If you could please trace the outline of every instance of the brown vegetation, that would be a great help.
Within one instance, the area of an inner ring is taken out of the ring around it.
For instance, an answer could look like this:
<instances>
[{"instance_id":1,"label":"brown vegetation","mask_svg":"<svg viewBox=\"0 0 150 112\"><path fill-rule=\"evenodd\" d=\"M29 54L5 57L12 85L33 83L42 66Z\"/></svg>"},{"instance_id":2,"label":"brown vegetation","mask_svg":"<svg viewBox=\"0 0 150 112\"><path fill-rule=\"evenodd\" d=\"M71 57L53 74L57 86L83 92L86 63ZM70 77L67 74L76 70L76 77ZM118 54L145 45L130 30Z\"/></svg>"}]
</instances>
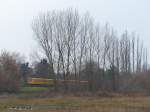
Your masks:
<instances>
[{"instance_id":1,"label":"brown vegetation","mask_svg":"<svg viewBox=\"0 0 150 112\"><path fill-rule=\"evenodd\" d=\"M15 57L11 54L10 54L7 52L3 52L2 54L1 52L0 59L0 91L3 92L17 92L19 90L20 84L19 77L20 79L19 73L19 69L17 65Z\"/></svg>"},{"instance_id":2,"label":"brown vegetation","mask_svg":"<svg viewBox=\"0 0 150 112\"><path fill-rule=\"evenodd\" d=\"M64 96L56 96L58 97L39 99L41 98L29 99L25 99L17 98L13 97L1 100L0 101L0 108L2 112L12 111L29 112L149 112L150 106L150 98L148 97L122 97L110 98L92 97L82 97ZM26 108L26 107L30 107L31 108Z\"/></svg>"}]
</instances>

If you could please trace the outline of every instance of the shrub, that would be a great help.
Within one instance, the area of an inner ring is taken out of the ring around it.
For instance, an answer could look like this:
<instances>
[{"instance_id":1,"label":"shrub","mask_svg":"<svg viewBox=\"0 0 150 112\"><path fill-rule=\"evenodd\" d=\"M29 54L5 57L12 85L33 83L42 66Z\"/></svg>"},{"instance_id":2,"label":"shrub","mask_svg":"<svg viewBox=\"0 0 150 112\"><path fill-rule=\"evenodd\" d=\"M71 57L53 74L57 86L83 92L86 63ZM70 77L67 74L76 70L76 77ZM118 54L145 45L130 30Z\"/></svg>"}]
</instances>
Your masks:
<instances>
[{"instance_id":1,"label":"shrub","mask_svg":"<svg viewBox=\"0 0 150 112\"><path fill-rule=\"evenodd\" d=\"M16 61L16 59L13 54L11 54L7 52L3 52L2 54L1 52L0 59L0 92L17 92L19 89L19 83L20 85L19 80L20 80L19 75L19 71Z\"/></svg>"}]
</instances>

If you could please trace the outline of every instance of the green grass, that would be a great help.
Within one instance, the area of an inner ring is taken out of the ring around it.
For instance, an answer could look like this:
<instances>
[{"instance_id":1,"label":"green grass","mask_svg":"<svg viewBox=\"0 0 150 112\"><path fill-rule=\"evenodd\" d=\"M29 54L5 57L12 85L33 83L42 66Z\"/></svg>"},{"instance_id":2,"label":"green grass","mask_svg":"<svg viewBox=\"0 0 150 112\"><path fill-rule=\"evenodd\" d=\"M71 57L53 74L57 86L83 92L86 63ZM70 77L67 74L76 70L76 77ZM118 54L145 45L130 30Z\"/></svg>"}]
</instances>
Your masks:
<instances>
[{"instance_id":1,"label":"green grass","mask_svg":"<svg viewBox=\"0 0 150 112\"><path fill-rule=\"evenodd\" d=\"M26 93L39 92L48 91L50 89L47 87L31 87L25 86L27 87L21 87L21 91L20 89L21 93Z\"/></svg>"}]
</instances>

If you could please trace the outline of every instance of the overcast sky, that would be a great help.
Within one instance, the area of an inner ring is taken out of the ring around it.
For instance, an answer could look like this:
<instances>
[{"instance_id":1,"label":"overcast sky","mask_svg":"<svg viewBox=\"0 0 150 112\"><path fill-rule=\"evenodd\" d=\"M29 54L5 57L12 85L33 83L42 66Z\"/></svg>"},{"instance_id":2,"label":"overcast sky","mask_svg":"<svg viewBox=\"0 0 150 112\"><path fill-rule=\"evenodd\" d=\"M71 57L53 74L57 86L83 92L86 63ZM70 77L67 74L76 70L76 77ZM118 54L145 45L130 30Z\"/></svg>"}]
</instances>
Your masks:
<instances>
[{"instance_id":1,"label":"overcast sky","mask_svg":"<svg viewBox=\"0 0 150 112\"><path fill-rule=\"evenodd\" d=\"M54 10L60 10L70 8L76 8L80 13L84 13L88 11L93 18L101 24L109 23L112 26L120 33L127 29L130 32L135 32L139 34L141 39L143 40L149 51L150 53L150 0L1 0L0 3L0 50L7 49L5 50L19 52L22 54L26 55L27 57L31 54L32 50L36 49L36 45L34 39L33 40L33 35L31 27L31 23L34 17L38 15L40 12L44 12Z\"/></svg>"}]
</instances>

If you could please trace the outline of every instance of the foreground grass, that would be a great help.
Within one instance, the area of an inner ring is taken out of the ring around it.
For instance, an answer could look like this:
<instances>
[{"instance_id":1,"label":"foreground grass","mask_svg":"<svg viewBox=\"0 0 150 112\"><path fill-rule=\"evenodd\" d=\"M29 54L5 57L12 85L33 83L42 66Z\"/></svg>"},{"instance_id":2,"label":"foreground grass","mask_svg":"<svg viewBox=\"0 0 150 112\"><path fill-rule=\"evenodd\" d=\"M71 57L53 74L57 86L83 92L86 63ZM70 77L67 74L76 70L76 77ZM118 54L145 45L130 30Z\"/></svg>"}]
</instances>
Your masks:
<instances>
[{"instance_id":1,"label":"foreground grass","mask_svg":"<svg viewBox=\"0 0 150 112\"><path fill-rule=\"evenodd\" d=\"M126 97L120 98L122 97L113 98L109 98L91 97L80 97L58 96L60 97L50 98L35 98L31 99L23 98L11 97L0 99L0 112L149 112L150 110L150 97L135 97L137 98L130 97Z\"/></svg>"}]
</instances>

